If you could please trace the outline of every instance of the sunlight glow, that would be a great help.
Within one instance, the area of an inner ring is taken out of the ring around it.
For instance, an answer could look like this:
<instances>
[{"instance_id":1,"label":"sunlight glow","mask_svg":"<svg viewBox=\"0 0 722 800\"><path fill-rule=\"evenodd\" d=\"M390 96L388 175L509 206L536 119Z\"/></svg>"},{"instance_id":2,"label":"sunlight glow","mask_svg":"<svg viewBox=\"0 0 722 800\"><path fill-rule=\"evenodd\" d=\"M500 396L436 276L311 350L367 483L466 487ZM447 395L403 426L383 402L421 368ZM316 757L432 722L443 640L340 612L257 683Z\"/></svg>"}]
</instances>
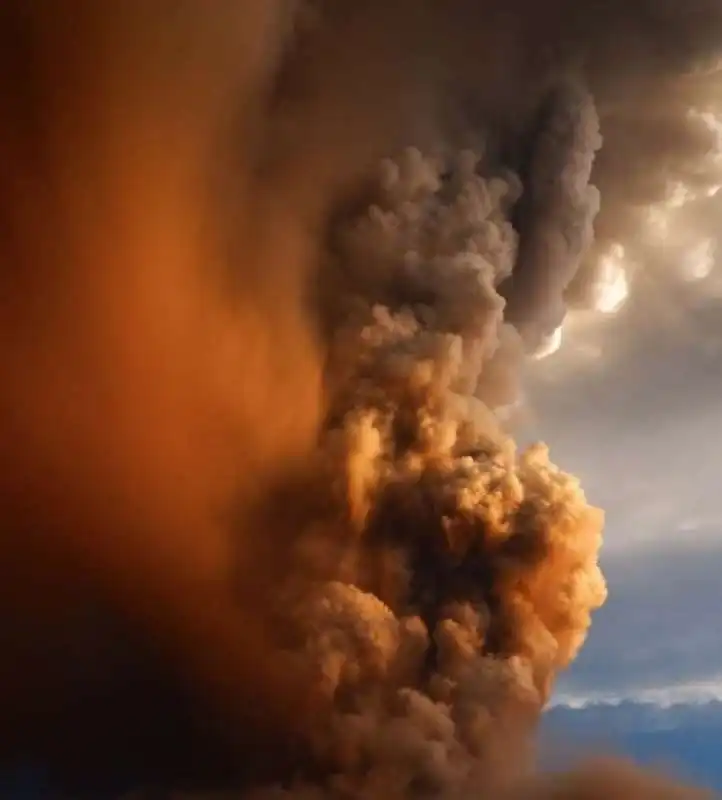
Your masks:
<instances>
[{"instance_id":1,"label":"sunlight glow","mask_svg":"<svg viewBox=\"0 0 722 800\"><path fill-rule=\"evenodd\" d=\"M560 325L553 333L549 335L534 353L533 356L535 360L541 360L550 356L558 351L562 345L563 337L563 326Z\"/></svg>"},{"instance_id":2,"label":"sunlight glow","mask_svg":"<svg viewBox=\"0 0 722 800\"><path fill-rule=\"evenodd\" d=\"M596 310L605 314L614 314L623 306L629 295L629 285L623 264L624 254L624 248L620 245L615 245L607 256L603 257L600 262L601 270L599 282L596 288L596 295L594 305Z\"/></svg>"}]
</instances>

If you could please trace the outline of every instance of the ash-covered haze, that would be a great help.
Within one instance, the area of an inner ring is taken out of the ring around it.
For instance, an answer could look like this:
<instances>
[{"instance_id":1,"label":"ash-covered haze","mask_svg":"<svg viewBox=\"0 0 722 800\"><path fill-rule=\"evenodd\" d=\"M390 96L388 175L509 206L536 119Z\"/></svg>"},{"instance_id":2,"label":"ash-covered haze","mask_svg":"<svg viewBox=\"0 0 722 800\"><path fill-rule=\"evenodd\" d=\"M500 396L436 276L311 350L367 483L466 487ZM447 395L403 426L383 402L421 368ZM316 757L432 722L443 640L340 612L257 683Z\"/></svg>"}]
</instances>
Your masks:
<instances>
[{"instance_id":1,"label":"ash-covered haze","mask_svg":"<svg viewBox=\"0 0 722 800\"><path fill-rule=\"evenodd\" d=\"M0 427L3 545L14 608L3 612L10 634L1 688L12 710L2 735L10 752L58 759L58 747L24 721L29 708L51 732L73 719L80 745L60 756L80 763L92 739L106 770L173 787L189 779L184 761L217 748L234 797L395 798L678 796L682 790L615 765L591 766L559 780L534 779L534 731L558 673L572 662L607 591L597 561L604 519L571 476L554 466L543 444L518 452L512 440L515 409L524 404L524 364L552 349L569 316L614 310L630 290L655 298L683 279L676 254L715 241L719 168L721 7L711 0L375 2L106 1L7 3L0 18L3 39L0 141L3 297L0 356L5 386ZM188 705L188 719L169 714L168 695ZM87 671L90 656L117 677ZM139 727L155 732L134 743Z\"/></svg>"}]
</instances>

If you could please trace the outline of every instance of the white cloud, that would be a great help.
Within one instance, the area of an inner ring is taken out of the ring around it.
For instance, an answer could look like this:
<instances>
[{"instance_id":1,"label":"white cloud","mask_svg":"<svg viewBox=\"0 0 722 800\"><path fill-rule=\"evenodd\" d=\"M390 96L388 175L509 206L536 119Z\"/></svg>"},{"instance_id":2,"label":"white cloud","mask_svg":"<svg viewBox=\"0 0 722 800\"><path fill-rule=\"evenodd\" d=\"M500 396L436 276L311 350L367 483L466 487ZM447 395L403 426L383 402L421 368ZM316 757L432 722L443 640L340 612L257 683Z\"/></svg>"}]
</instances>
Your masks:
<instances>
[{"instance_id":1,"label":"white cloud","mask_svg":"<svg viewBox=\"0 0 722 800\"><path fill-rule=\"evenodd\" d=\"M722 673L708 678L661 687L637 688L621 691L599 691L591 690L584 692L562 692L552 698L550 707L564 707L577 710L599 705L616 706L626 703L649 704L665 709L680 705L703 705L716 701L722 702Z\"/></svg>"}]
</instances>

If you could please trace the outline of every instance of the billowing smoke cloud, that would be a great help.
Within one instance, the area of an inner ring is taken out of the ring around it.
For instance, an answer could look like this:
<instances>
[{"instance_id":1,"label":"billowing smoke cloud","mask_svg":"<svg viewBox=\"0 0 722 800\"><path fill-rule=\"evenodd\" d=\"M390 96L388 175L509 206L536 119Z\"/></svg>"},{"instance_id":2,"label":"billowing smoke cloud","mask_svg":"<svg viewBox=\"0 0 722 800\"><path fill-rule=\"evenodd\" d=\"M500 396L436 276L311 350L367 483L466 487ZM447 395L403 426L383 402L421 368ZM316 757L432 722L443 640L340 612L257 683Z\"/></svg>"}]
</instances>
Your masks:
<instances>
[{"instance_id":1,"label":"billowing smoke cloud","mask_svg":"<svg viewBox=\"0 0 722 800\"><path fill-rule=\"evenodd\" d=\"M555 468L542 445L517 453L506 420L522 398L523 361L549 347L571 306L598 305L610 286L618 293L633 262L663 275L648 223L676 185L707 199L718 176L708 169L716 133L706 120L717 109L714 58L722 41L722 7L713 1L481 2L254 3L147 0L102 5L79 0L72 16L62 3L9 3L3 13L3 153L6 296L16 298L0 319L5 392L2 423L4 527L33 533L13 583L39 629L59 609L35 606L36 591L24 589L33 546L57 556L52 575L89 588L63 604L75 642L73 610L102 599L111 618L153 645L153 668L186 687L205 742L226 741L238 765L237 795L244 797L356 798L591 797L617 792L664 797L656 785L618 768L581 772L549 786L533 781L533 729L558 673L574 659L606 590L597 563L603 521L572 477ZM134 745L115 730L108 741L121 765ZM165 783L185 780L177 750ZM612 269L609 258L622 252L637 258ZM147 707L132 720L140 727L159 710ZM27 630L15 649L25 654Z\"/></svg>"},{"instance_id":2,"label":"billowing smoke cloud","mask_svg":"<svg viewBox=\"0 0 722 800\"><path fill-rule=\"evenodd\" d=\"M480 177L478 160L467 152L453 161L426 161L413 149L383 166L378 201L367 214L339 232L329 268L343 272L347 289L335 298L338 323L331 342L328 372L341 378L333 388L322 442L321 485L330 486L328 527L301 538L300 565L306 556L315 581L288 605L299 618L304 651L316 666L331 712L313 733L330 770L329 797L349 792L357 796L454 793L493 788L505 772L505 752L511 747L519 756L507 765L516 773L523 757L519 741L545 701L557 670L570 662L585 636L592 610L604 600L605 587L596 562L602 515L587 505L575 481L550 465L544 447L517 456L485 401L484 365L516 340L504 330L503 301L494 288L513 270L519 240L507 219L521 187L511 176Z\"/></svg>"}]
</instances>

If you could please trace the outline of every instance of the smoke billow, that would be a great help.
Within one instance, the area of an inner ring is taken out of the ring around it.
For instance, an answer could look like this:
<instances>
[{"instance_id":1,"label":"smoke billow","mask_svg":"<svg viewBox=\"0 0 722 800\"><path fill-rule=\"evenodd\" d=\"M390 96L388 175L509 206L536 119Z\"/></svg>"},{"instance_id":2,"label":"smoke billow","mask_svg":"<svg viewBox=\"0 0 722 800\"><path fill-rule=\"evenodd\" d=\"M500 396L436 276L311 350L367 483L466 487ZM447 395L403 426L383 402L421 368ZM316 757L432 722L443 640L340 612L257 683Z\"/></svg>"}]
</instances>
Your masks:
<instances>
[{"instance_id":1,"label":"smoke billow","mask_svg":"<svg viewBox=\"0 0 722 800\"><path fill-rule=\"evenodd\" d=\"M344 272L346 290L335 298L338 321L329 349L328 373L343 376L330 393L326 425L321 437L321 477L332 508L329 522L300 540L299 564L315 578L289 606L299 621L303 651L316 667L331 715L312 732L324 762L331 764L329 795L396 796L490 790L506 772L522 770L520 744L548 696L556 671L569 663L585 637L592 610L603 602L606 590L596 560L601 534L601 513L588 506L576 482L551 464L542 446L517 455L485 402L484 364L520 347L511 330L504 331L503 301L495 289L513 270L519 240L508 220L521 186L511 175L480 177L476 158L467 152L453 161L426 161L413 149L381 168L379 198L366 215L339 231L329 268ZM518 755L507 763L508 747Z\"/></svg>"},{"instance_id":2,"label":"smoke billow","mask_svg":"<svg viewBox=\"0 0 722 800\"><path fill-rule=\"evenodd\" d=\"M23 454L1 473L6 524L32 532L121 619L152 642L156 657L193 697L196 717L232 744L241 768L261 766L235 790L243 798L594 797L620 792L657 797L676 792L614 767L580 772L549 784L533 779L535 725L559 673L573 660L607 591L597 563L603 517L540 444L519 453L510 437L510 413L522 400L523 361L547 347L571 308L593 305L640 266L642 275L666 274L652 220L701 239L713 233L711 212L670 222L673 188L708 201L719 176L713 118L719 104L714 60L722 46L722 8L712 1L488 2L249 3L129 2L102 8L80 1L72 26L63 4L9 4L5 14L3 176L10 200L0 207L7 239L3 286L17 300L2 314L3 450ZM622 251L630 261L609 264Z\"/></svg>"}]
</instances>

